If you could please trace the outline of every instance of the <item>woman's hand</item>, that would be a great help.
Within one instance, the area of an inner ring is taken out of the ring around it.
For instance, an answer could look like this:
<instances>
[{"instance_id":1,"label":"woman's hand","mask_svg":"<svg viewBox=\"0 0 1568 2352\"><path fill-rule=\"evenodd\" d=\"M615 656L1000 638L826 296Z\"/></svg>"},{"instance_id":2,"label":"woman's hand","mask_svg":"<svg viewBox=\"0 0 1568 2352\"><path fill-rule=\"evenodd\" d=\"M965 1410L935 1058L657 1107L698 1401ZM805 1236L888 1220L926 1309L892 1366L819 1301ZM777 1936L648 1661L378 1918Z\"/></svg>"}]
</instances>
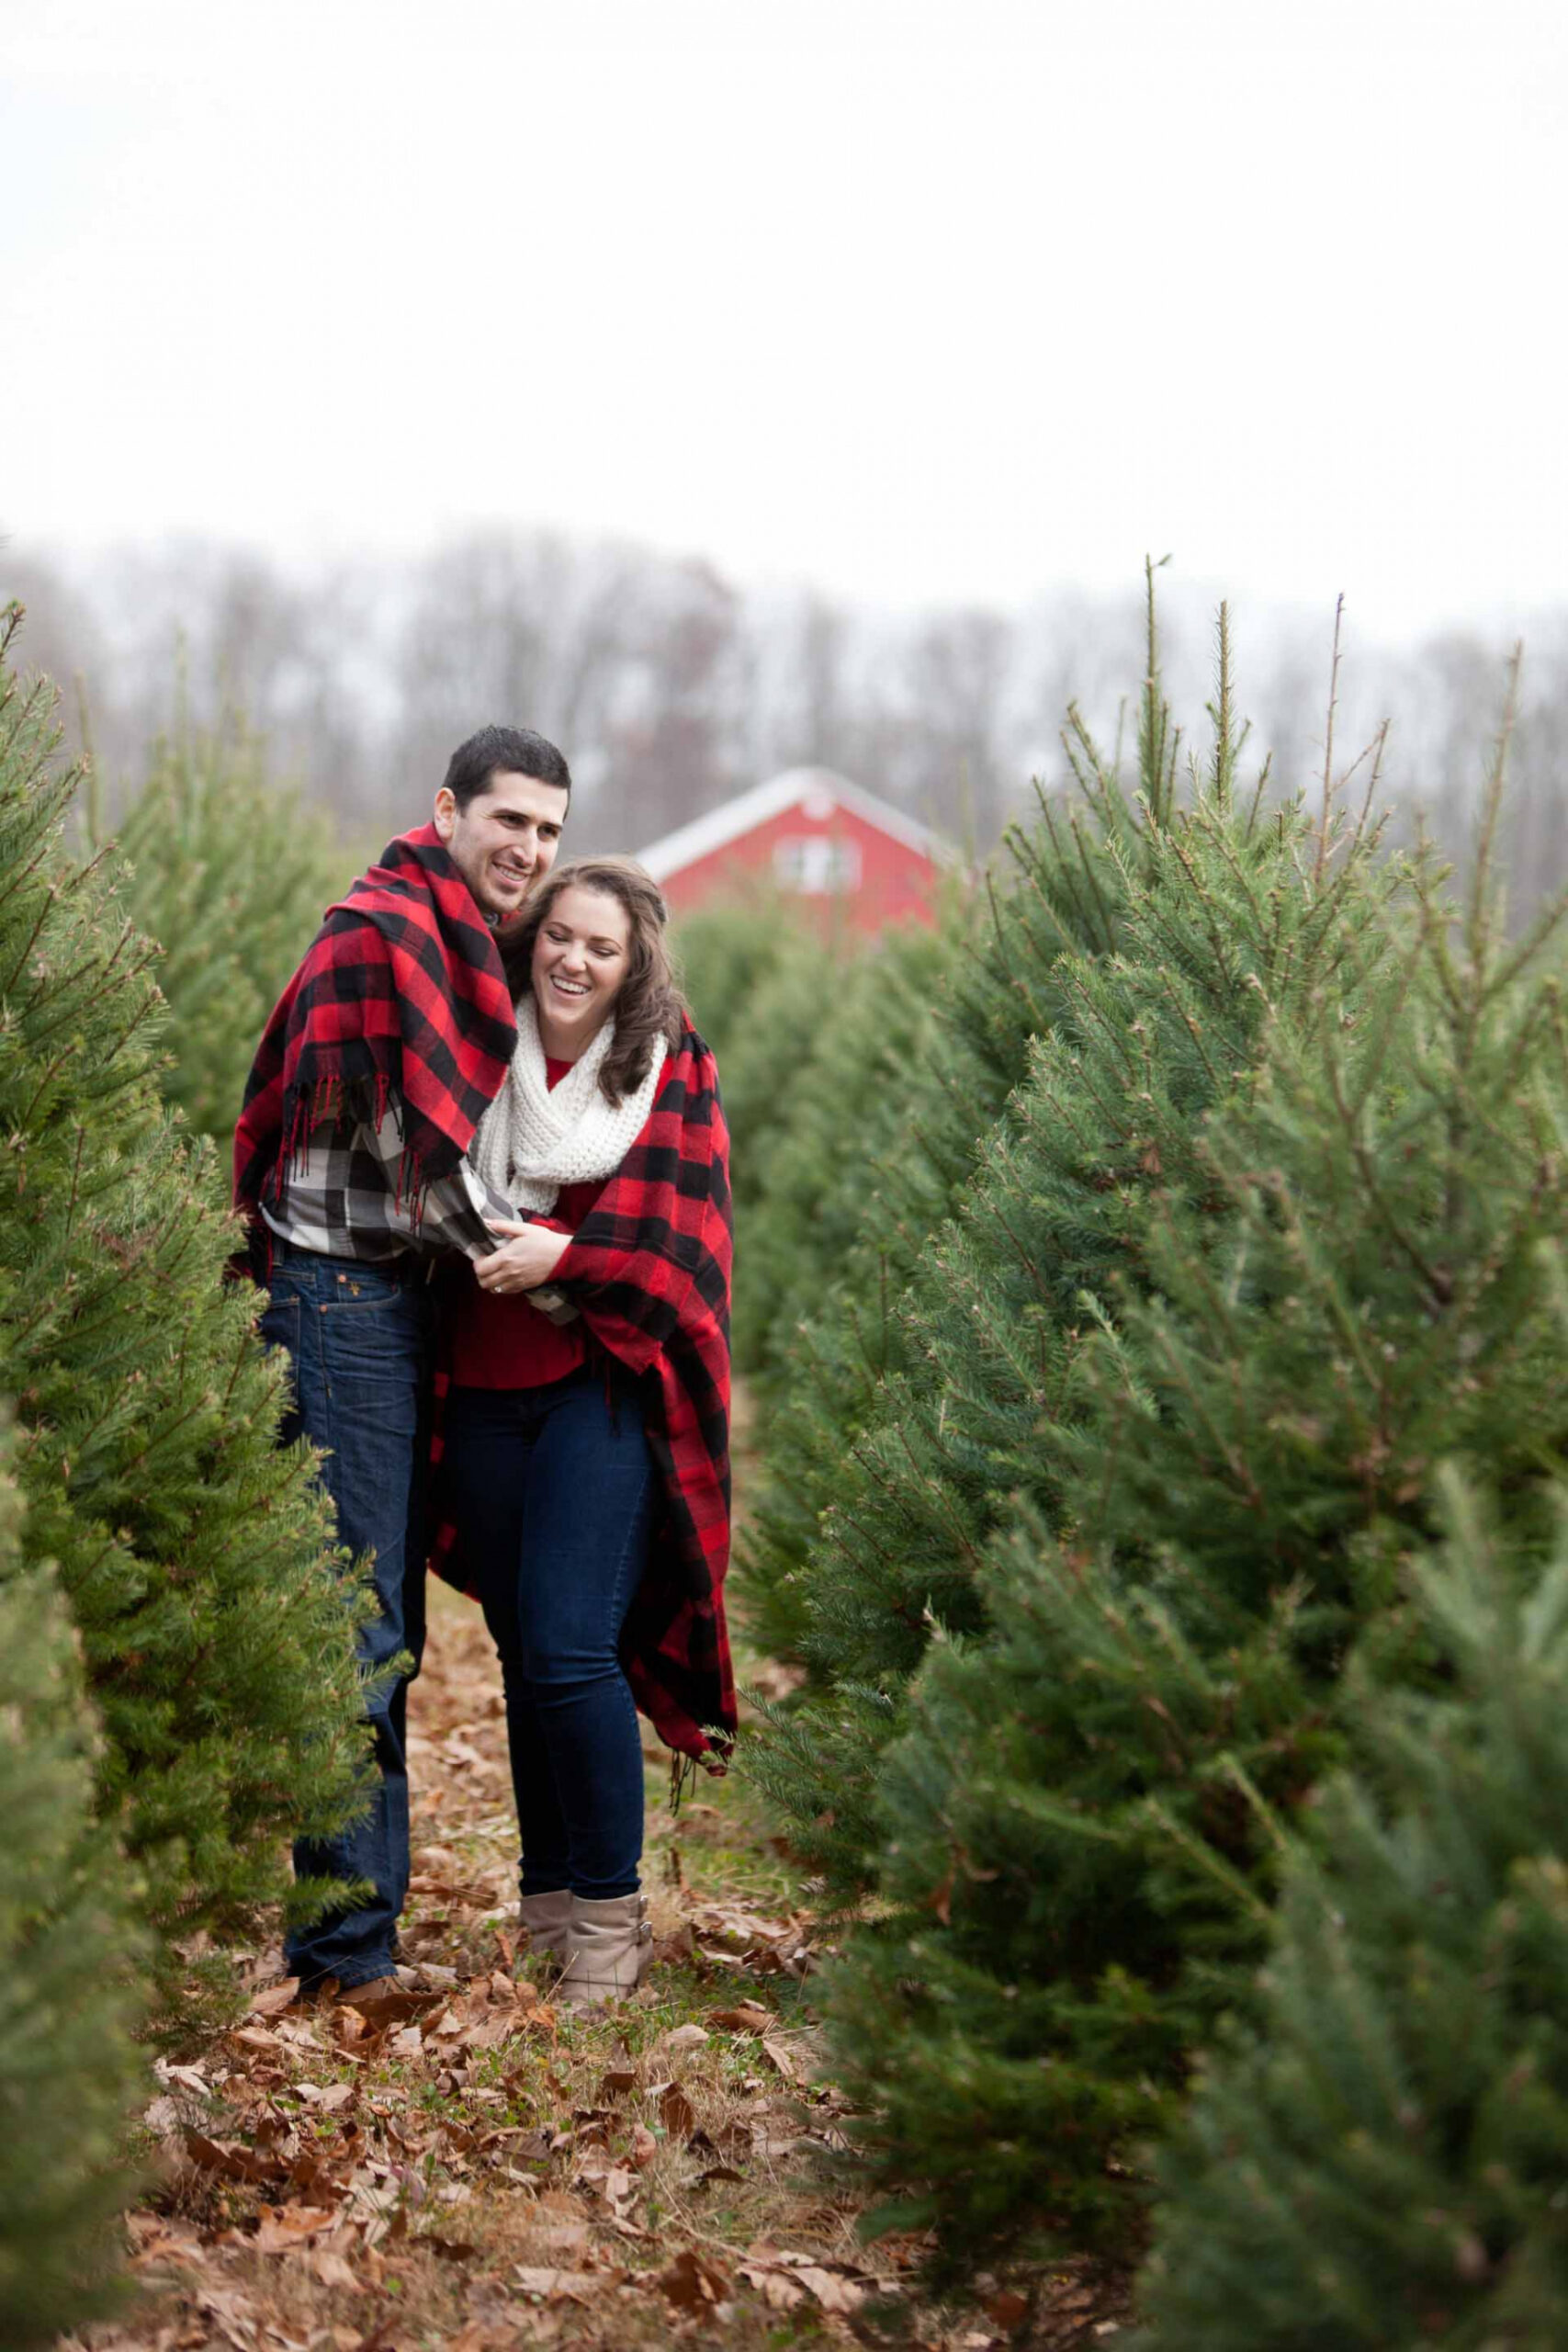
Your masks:
<instances>
[{"instance_id":1,"label":"woman's hand","mask_svg":"<svg viewBox=\"0 0 1568 2352\"><path fill-rule=\"evenodd\" d=\"M548 1281L573 1236L536 1223L520 1224L491 1220L491 1231L508 1237L491 1255L473 1261L475 1274L482 1289L500 1295L525 1292Z\"/></svg>"}]
</instances>

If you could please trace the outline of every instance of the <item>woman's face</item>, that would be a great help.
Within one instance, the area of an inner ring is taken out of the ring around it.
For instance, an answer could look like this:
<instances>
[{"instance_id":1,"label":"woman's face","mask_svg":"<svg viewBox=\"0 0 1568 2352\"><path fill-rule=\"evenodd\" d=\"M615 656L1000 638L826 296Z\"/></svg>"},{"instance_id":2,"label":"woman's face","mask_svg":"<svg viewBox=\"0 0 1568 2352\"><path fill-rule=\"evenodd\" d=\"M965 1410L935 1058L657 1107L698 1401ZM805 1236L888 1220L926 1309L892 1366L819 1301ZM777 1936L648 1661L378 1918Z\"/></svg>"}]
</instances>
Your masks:
<instances>
[{"instance_id":1,"label":"woman's face","mask_svg":"<svg viewBox=\"0 0 1568 2352\"><path fill-rule=\"evenodd\" d=\"M531 981L546 1049L556 1058L576 1059L611 1014L629 963L630 921L628 910L609 893L570 885L561 891L541 925L533 949Z\"/></svg>"}]
</instances>

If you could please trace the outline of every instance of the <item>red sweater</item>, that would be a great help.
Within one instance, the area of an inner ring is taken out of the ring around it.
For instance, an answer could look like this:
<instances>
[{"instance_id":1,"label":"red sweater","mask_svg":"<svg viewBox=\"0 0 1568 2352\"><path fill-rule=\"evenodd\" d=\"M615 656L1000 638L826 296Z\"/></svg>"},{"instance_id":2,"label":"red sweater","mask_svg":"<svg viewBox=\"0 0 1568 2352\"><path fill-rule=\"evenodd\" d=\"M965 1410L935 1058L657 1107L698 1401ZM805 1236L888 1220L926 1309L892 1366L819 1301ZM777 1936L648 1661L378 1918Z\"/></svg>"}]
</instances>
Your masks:
<instances>
[{"instance_id":1,"label":"red sweater","mask_svg":"<svg viewBox=\"0 0 1568 2352\"><path fill-rule=\"evenodd\" d=\"M508 1390L543 1385L567 1376L582 1363L586 1355L585 1327L581 1318L561 1327L528 1304L526 1295L496 1295L482 1290L469 1267L455 1288L449 1329L451 1383L457 1385ZM553 1228L574 1233L598 1200L607 1179L562 1186L547 1223ZM547 1084L553 1089L573 1066L568 1061L546 1057Z\"/></svg>"}]
</instances>

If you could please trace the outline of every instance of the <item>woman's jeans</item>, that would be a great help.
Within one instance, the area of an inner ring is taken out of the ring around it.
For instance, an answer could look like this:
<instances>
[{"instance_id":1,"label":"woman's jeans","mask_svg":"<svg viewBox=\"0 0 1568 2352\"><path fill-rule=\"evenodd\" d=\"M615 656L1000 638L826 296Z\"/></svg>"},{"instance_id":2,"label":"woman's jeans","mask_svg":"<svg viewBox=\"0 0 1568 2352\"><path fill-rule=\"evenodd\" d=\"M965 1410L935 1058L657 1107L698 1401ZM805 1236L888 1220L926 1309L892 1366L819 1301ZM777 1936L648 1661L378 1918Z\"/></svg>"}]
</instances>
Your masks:
<instances>
[{"instance_id":1,"label":"woman's jeans","mask_svg":"<svg viewBox=\"0 0 1568 2352\"><path fill-rule=\"evenodd\" d=\"M288 1351L296 1401L281 1432L282 1442L306 1436L326 1454L321 1476L335 1507L339 1540L355 1554L372 1553L380 1614L359 1633L360 1662L377 1672L402 1650L418 1664L424 1639L424 1498L427 1460L431 1311L423 1262L410 1257L381 1267L276 1242L274 1246L269 1304L260 1322L263 1340ZM368 1708L380 1781L368 1815L330 1842L298 1841L293 1851L297 1875L370 1881L376 1894L362 1908L333 1912L287 1938L287 1964L308 1984L334 1975L345 1988L390 1973L409 1871L409 1802L406 1752L406 1679Z\"/></svg>"},{"instance_id":2,"label":"woman's jeans","mask_svg":"<svg viewBox=\"0 0 1568 2352\"><path fill-rule=\"evenodd\" d=\"M452 1389L446 1410L442 1472L467 1580L479 1596L502 1668L512 1769L523 1849L522 1890L525 1896L569 1889L595 1901L637 1891L645 1812L641 1742L635 1703L618 1657L618 1639L647 1560L657 1480L639 1400L630 1385L617 1381L607 1395L604 1370L587 1367L544 1387L520 1390Z\"/></svg>"}]
</instances>

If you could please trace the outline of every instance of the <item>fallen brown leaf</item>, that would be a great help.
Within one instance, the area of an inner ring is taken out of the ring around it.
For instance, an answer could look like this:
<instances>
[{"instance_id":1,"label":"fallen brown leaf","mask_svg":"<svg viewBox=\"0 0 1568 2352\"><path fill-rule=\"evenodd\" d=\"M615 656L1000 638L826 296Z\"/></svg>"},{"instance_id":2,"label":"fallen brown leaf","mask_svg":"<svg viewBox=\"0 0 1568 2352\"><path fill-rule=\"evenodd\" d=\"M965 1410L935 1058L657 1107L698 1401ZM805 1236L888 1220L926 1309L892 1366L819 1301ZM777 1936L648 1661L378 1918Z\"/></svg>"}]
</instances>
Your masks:
<instances>
[{"instance_id":1,"label":"fallen brown leaf","mask_svg":"<svg viewBox=\"0 0 1568 2352\"><path fill-rule=\"evenodd\" d=\"M716 2265L690 2248L684 2248L655 2278L654 2282L678 2309L692 2312L705 2311L728 2300L733 2291L732 2283Z\"/></svg>"},{"instance_id":2,"label":"fallen brown leaf","mask_svg":"<svg viewBox=\"0 0 1568 2352\"><path fill-rule=\"evenodd\" d=\"M333 2211L306 2205L275 2207L261 2205L258 2229L248 2243L255 2252L282 2254L293 2251L304 2241L333 2226L336 2217Z\"/></svg>"},{"instance_id":3,"label":"fallen brown leaf","mask_svg":"<svg viewBox=\"0 0 1568 2352\"><path fill-rule=\"evenodd\" d=\"M248 2015L254 2018L268 2018L279 2015L293 2004L299 1993L300 1980L295 1975L254 1996L249 2005Z\"/></svg>"},{"instance_id":4,"label":"fallen brown leaf","mask_svg":"<svg viewBox=\"0 0 1568 2352\"><path fill-rule=\"evenodd\" d=\"M688 2140L697 2128L695 2110L687 2093L678 2082L671 2081L657 2087L650 2095L656 2098L660 2118L671 2136Z\"/></svg>"},{"instance_id":5,"label":"fallen brown leaf","mask_svg":"<svg viewBox=\"0 0 1568 2352\"><path fill-rule=\"evenodd\" d=\"M397 2324L395 2314L389 2314L376 2323L370 2332L359 2339L353 2346L353 2352L396 2352L393 2337L393 2331Z\"/></svg>"},{"instance_id":6,"label":"fallen brown leaf","mask_svg":"<svg viewBox=\"0 0 1568 2352\"><path fill-rule=\"evenodd\" d=\"M248 2048L257 2048L272 2051L281 2049L286 2046L278 2034L264 2027L242 2026L232 2030L229 2037L230 2041Z\"/></svg>"},{"instance_id":7,"label":"fallen brown leaf","mask_svg":"<svg viewBox=\"0 0 1568 2352\"><path fill-rule=\"evenodd\" d=\"M205 2259L205 2250L195 2233L169 2224L150 2214L135 2213L127 2217L127 2226L136 2242L130 2259L131 2267L138 2270L165 2265L199 2268Z\"/></svg>"},{"instance_id":8,"label":"fallen brown leaf","mask_svg":"<svg viewBox=\"0 0 1568 2352\"><path fill-rule=\"evenodd\" d=\"M336 2083L325 2086L301 2082L295 2086L299 2097L309 2105L324 2113L333 2113L351 2104L356 2095L353 2083Z\"/></svg>"},{"instance_id":9,"label":"fallen brown leaf","mask_svg":"<svg viewBox=\"0 0 1568 2352\"><path fill-rule=\"evenodd\" d=\"M744 2261L739 2266L740 2278L752 2286L770 2308L786 2312L798 2307L807 2300L807 2288L792 2274L770 2265Z\"/></svg>"},{"instance_id":10,"label":"fallen brown leaf","mask_svg":"<svg viewBox=\"0 0 1568 2352\"><path fill-rule=\"evenodd\" d=\"M466 2324L460 2332L446 2344L444 2352L500 2352L503 2345L509 2347L517 2341L514 2329L492 2321L474 2320Z\"/></svg>"},{"instance_id":11,"label":"fallen brown leaf","mask_svg":"<svg viewBox=\"0 0 1568 2352\"><path fill-rule=\"evenodd\" d=\"M709 2023L725 2030L760 2035L765 2035L775 2022L772 2013L756 2003L747 2002L737 2007L712 2009L707 2014Z\"/></svg>"},{"instance_id":12,"label":"fallen brown leaf","mask_svg":"<svg viewBox=\"0 0 1568 2352\"><path fill-rule=\"evenodd\" d=\"M566 2300L585 2302L618 2282L621 2274L614 2271L582 2271L517 2264L512 2274L525 2294L536 2294L551 2302Z\"/></svg>"},{"instance_id":13,"label":"fallen brown leaf","mask_svg":"<svg viewBox=\"0 0 1568 2352\"><path fill-rule=\"evenodd\" d=\"M306 2257L309 2267L321 2284L329 2288L345 2289L356 2292L364 2291L364 2284L343 2256L330 2248L318 2248L310 2251Z\"/></svg>"},{"instance_id":14,"label":"fallen brown leaf","mask_svg":"<svg viewBox=\"0 0 1568 2352\"><path fill-rule=\"evenodd\" d=\"M531 2229L527 2235L532 2249L559 2254L585 2252L592 2244L592 2231L586 2221L567 2221Z\"/></svg>"},{"instance_id":15,"label":"fallen brown leaf","mask_svg":"<svg viewBox=\"0 0 1568 2352\"><path fill-rule=\"evenodd\" d=\"M815 2265L805 2265L795 2273L809 2290L824 2311L846 2316L854 2312L864 2299L865 2289L857 2281Z\"/></svg>"},{"instance_id":16,"label":"fallen brown leaf","mask_svg":"<svg viewBox=\"0 0 1568 2352\"><path fill-rule=\"evenodd\" d=\"M793 2310L808 2293L826 2312L845 2317L856 2311L864 2299L867 2280L849 2273L846 2266L829 2267L808 2253L782 2248L762 2240L752 2246L739 2267L741 2274L773 2308Z\"/></svg>"},{"instance_id":17,"label":"fallen brown leaf","mask_svg":"<svg viewBox=\"0 0 1568 2352\"><path fill-rule=\"evenodd\" d=\"M434 2233L425 2233L418 2236L412 2243L434 2253L439 2259L455 2262L471 2260L479 2250L474 2243L452 2240Z\"/></svg>"},{"instance_id":18,"label":"fallen brown leaf","mask_svg":"<svg viewBox=\"0 0 1568 2352\"><path fill-rule=\"evenodd\" d=\"M237 2143L226 2143L212 2139L192 2127L186 2127L182 2135L186 2153L198 2166L231 2180L253 2183L268 2183L276 2177L276 2164Z\"/></svg>"},{"instance_id":19,"label":"fallen brown leaf","mask_svg":"<svg viewBox=\"0 0 1568 2352\"><path fill-rule=\"evenodd\" d=\"M342 1996L340 2006L355 2010L370 2026L382 2028L395 2024L405 2024L426 2014L442 2004L444 1997L439 1992L417 1990L400 1986L373 1992L361 1989Z\"/></svg>"}]
</instances>

